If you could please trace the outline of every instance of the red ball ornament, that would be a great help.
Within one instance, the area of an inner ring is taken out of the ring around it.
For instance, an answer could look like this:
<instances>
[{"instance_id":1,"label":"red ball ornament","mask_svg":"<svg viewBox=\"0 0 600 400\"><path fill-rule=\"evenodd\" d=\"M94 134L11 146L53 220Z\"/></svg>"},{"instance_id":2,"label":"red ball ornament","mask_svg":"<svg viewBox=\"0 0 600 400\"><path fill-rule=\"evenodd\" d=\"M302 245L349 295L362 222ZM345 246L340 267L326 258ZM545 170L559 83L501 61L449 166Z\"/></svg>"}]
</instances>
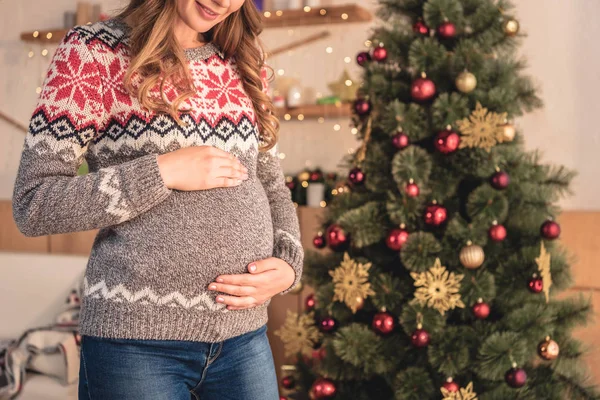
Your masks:
<instances>
[{"instance_id":1,"label":"red ball ornament","mask_svg":"<svg viewBox=\"0 0 600 400\"><path fill-rule=\"evenodd\" d=\"M456 26L452 23L448 21L447 21L438 26L437 31L438 36L444 39L450 39L455 37L456 33Z\"/></svg>"},{"instance_id":2,"label":"red ball ornament","mask_svg":"<svg viewBox=\"0 0 600 400\"><path fill-rule=\"evenodd\" d=\"M452 393L457 392L460 390L460 387L456 382L455 383L451 377L446 380L446 381L443 385L443 386L447 391L452 392Z\"/></svg>"},{"instance_id":3,"label":"red ball ornament","mask_svg":"<svg viewBox=\"0 0 600 400\"><path fill-rule=\"evenodd\" d=\"M408 197L414 197L412 198L419 196L420 192L418 185L413 182L410 182L410 183L406 185L405 191Z\"/></svg>"},{"instance_id":4,"label":"red ball ornament","mask_svg":"<svg viewBox=\"0 0 600 400\"><path fill-rule=\"evenodd\" d=\"M439 132L436 137L434 143L435 146L438 151L443 154L449 154L456 151L458 149L460 142L460 136L455 132L447 128L446 130Z\"/></svg>"},{"instance_id":5,"label":"red ball ornament","mask_svg":"<svg viewBox=\"0 0 600 400\"><path fill-rule=\"evenodd\" d=\"M332 224L327 228L326 235L326 240L328 245L331 249L335 251L339 251L344 250L348 246L349 242L349 236L340 226L336 224Z\"/></svg>"},{"instance_id":6,"label":"red ball ornament","mask_svg":"<svg viewBox=\"0 0 600 400\"><path fill-rule=\"evenodd\" d=\"M293 180L291 180L286 182L286 187L287 185L288 189L293 190L296 188L296 182Z\"/></svg>"},{"instance_id":7,"label":"red ball ornament","mask_svg":"<svg viewBox=\"0 0 600 400\"><path fill-rule=\"evenodd\" d=\"M409 146L409 140L408 136L404 133L400 132L393 136L392 141L393 146L398 149L401 150Z\"/></svg>"},{"instance_id":8,"label":"red ball ornament","mask_svg":"<svg viewBox=\"0 0 600 400\"><path fill-rule=\"evenodd\" d=\"M492 175L491 180L491 184L495 189L502 190L507 188L510 183L510 177L507 172L501 171L499 171Z\"/></svg>"},{"instance_id":9,"label":"red ball ornament","mask_svg":"<svg viewBox=\"0 0 600 400\"><path fill-rule=\"evenodd\" d=\"M309 181L313 182L321 180L323 177L323 175L321 171L314 171L310 173L310 176Z\"/></svg>"},{"instance_id":10,"label":"red ball ornament","mask_svg":"<svg viewBox=\"0 0 600 400\"><path fill-rule=\"evenodd\" d=\"M560 225L552 220L547 220L549 221L544 222L541 227L540 230L541 234L544 239L551 240L557 239L560 235L561 231Z\"/></svg>"},{"instance_id":11,"label":"red ball ornament","mask_svg":"<svg viewBox=\"0 0 600 400\"><path fill-rule=\"evenodd\" d=\"M418 78L413 81L411 87L411 96L415 101L420 102L425 102L432 99L436 93L436 87L434 82L426 77L424 73L421 78Z\"/></svg>"},{"instance_id":12,"label":"red ball ornament","mask_svg":"<svg viewBox=\"0 0 600 400\"><path fill-rule=\"evenodd\" d=\"M423 21L419 20L413 26L413 31L418 34L426 36L427 35L429 35L429 29L425 24Z\"/></svg>"},{"instance_id":13,"label":"red ball ornament","mask_svg":"<svg viewBox=\"0 0 600 400\"><path fill-rule=\"evenodd\" d=\"M284 396L280 396L280 400L288 400L288 398Z\"/></svg>"},{"instance_id":14,"label":"red ball ornament","mask_svg":"<svg viewBox=\"0 0 600 400\"><path fill-rule=\"evenodd\" d=\"M354 103L354 109L356 113L360 116L363 116L369 113L371 108L370 102L364 99L356 99Z\"/></svg>"},{"instance_id":15,"label":"red ball ornament","mask_svg":"<svg viewBox=\"0 0 600 400\"><path fill-rule=\"evenodd\" d=\"M336 327L336 321L331 317L324 317L326 318L322 318L319 322L319 327L321 331L325 332L329 332L333 331Z\"/></svg>"},{"instance_id":16,"label":"red ball ornament","mask_svg":"<svg viewBox=\"0 0 600 400\"><path fill-rule=\"evenodd\" d=\"M404 229L399 229L397 228L390 231L387 236L386 240L386 244L389 249L396 251L400 251L402 247L407 241L409 236L408 232Z\"/></svg>"},{"instance_id":17,"label":"red ball ornament","mask_svg":"<svg viewBox=\"0 0 600 400\"><path fill-rule=\"evenodd\" d=\"M533 276L528 282L528 289L533 293L539 293L543 291L543 287L544 287L542 278L537 276Z\"/></svg>"},{"instance_id":18,"label":"red ball ornament","mask_svg":"<svg viewBox=\"0 0 600 400\"><path fill-rule=\"evenodd\" d=\"M364 172L360 169L360 168L356 167L352 169L351 169L348 176L349 181L354 185L361 185L364 183L366 176Z\"/></svg>"},{"instance_id":19,"label":"red ball ornament","mask_svg":"<svg viewBox=\"0 0 600 400\"><path fill-rule=\"evenodd\" d=\"M490 308L489 304L485 303L482 299L478 299L477 303L473 305L472 310L475 317L482 320L487 318L489 316L490 312Z\"/></svg>"},{"instance_id":20,"label":"red ball ornament","mask_svg":"<svg viewBox=\"0 0 600 400\"><path fill-rule=\"evenodd\" d=\"M281 383L282 387L289 390L295 387L296 383L294 377L292 376L284 376L281 381Z\"/></svg>"},{"instance_id":21,"label":"red ball ornament","mask_svg":"<svg viewBox=\"0 0 600 400\"><path fill-rule=\"evenodd\" d=\"M372 323L372 327L377 333L384 334L388 334L392 332L395 326L395 322L392 315L385 311L381 311L374 316Z\"/></svg>"},{"instance_id":22,"label":"red ball ornament","mask_svg":"<svg viewBox=\"0 0 600 400\"><path fill-rule=\"evenodd\" d=\"M447 211L445 207L435 204L434 204L427 207L424 215L424 219L426 224L432 226L439 226L445 222L447 218Z\"/></svg>"},{"instance_id":23,"label":"red ball ornament","mask_svg":"<svg viewBox=\"0 0 600 400\"><path fill-rule=\"evenodd\" d=\"M313 239L313 244L315 248L321 249L325 247L326 246L326 242L324 236L321 234L317 234Z\"/></svg>"},{"instance_id":24,"label":"red ball ornament","mask_svg":"<svg viewBox=\"0 0 600 400\"><path fill-rule=\"evenodd\" d=\"M375 60L379 62L383 62L387 59L388 53L387 55L387 50L381 43L378 47L373 50L373 53L372 58Z\"/></svg>"},{"instance_id":25,"label":"red ball ornament","mask_svg":"<svg viewBox=\"0 0 600 400\"><path fill-rule=\"evenodd\" d=\"M490 238L490 239L496 242L500 242L504 240L506 238L507 234L506 228L502 225L498 224L495 224L489 229L488 234Z\"/></svg>"},{"instance_id":26,"label":"red ball ornament","mask_svg":"<svg viewBox=\"0 0 600 400\"><path fill-rule=\"evenodd\" d=\"M518 388L523 387L526 383L527 379L527 375L524 369L514 366L514 367L507 371L505 375L505 380L508 385L513 388Z\"/></svg>"},{"instance_id":27,"label":"red ball ornament","mask_svg":"<svg viewBox=\"0 0 600 400\"><path fill-rule=\"evenodd\" d=\"M412 333L411 338L412 345L416 347L421 348L428 346L430 342L430 337L429 333L425 330L421 328L418 328Z\"/></svg>"},{"instance_id":28,"label":"red ball ornament","mask_svg":"<svg viewBox=\"0 0 600 400\"><path fill-rule=\"evenodd\" d=\"M322 346L317 349L313 349L312 353L312 357L314 360L321 361L326 357L326 351L325 347Z\"/></svg>"},{"instance_id":29,"label":"red ball ornament","mask_svg":"<svg viewBox=\"0 0 600 400\"><path fill-rule=\"evenodd\" d=\"M356 60L358 65L363 66L368 62L371 61L371 57L369 53L367 52L361 52L357 54Z\"/></svg>"},{"instance_id":30,"label":"red ball ornament","mask_svg":"<svg viewBox=\"0 0 600 400\"><path fill-rule=\"evenodd\" d=\"M325 378L318 378L313 384L310 391L311 398L318 400L326 399L330 399L334 397L336 393L336 387L333 381L329 379Z\"/></svg>"},{"instance_id":31,"label":"red ball ornament","mask_svg":"<svg viewBox=\"0 0 600 400\"><path fill-rule=\"evenodd\" d=\"M314 309L316 305L316 300L314 294L310 294L306 297L305 302L305 307L307 311L310 311Z\"/></svg>"}]
</instances>

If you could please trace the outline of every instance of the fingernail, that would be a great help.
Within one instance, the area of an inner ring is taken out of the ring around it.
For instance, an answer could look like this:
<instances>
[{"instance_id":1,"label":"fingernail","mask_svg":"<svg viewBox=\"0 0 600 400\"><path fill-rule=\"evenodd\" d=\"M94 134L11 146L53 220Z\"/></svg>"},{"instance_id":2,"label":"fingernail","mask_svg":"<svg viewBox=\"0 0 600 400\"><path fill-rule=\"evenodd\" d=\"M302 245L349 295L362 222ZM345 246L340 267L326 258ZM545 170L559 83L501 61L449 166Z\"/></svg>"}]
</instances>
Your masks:
<instances>
[{"instance_id":1,"label":"fingernail","mask_svg":"<svg viewBox=\"0 0 600 400\"><path fill-rule=\"evenodd\" d=\"M209 290L215 290L217 289L216 285L212 284L210 285L209 286Z\"/></svg>"},{"instance_id":2,"label":"fingernail","mask_svg":"<svg viewBox=\"0 0 600 400\"><path fill-rule=\"evenodd\" d=\"M222 303L224 302L224 298L222 297L217 297L216 300L217 302Z\"/></svg>"},{"instance_id":3,"label":"fingernail","mask_svg":"<svg viewBox=\"0 0 600 400\"><path fill-rule=\"evenodd\" d=\"M249 271L253 272L256 271L256 266L255 264L251 264L249 267Z\"/></svg>"},{"instance_id":4,"label":"fingernail","mask_svg":"<svg viewBox=\"0 0 600 400\"><path fill-rule=\"evenodd\" d=\"M223 278L220 278L220 277L215 280L219 283L223 283L224 282Z\"/></svg>"}]
</instances>

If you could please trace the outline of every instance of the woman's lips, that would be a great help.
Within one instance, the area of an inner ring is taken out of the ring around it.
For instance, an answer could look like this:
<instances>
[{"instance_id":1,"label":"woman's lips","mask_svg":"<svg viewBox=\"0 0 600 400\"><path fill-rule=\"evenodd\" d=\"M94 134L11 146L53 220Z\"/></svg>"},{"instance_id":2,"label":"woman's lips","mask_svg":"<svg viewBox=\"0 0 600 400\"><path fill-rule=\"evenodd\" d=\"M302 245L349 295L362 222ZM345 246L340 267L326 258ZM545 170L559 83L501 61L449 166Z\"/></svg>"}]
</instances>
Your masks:
<instances>
[{"instance_id":1,"label":"woman's lips","mask_svg":"<svg viewBox=\"0 0 600 400\"><path fill-rule=\"evenodd\" d=\"M196 5L199 11L203 17L204 18L208 20L212 20L216 19L219 15L220 14L216 13L203 5L197 1L196 0Z\"/></svg>"}]
</instances>

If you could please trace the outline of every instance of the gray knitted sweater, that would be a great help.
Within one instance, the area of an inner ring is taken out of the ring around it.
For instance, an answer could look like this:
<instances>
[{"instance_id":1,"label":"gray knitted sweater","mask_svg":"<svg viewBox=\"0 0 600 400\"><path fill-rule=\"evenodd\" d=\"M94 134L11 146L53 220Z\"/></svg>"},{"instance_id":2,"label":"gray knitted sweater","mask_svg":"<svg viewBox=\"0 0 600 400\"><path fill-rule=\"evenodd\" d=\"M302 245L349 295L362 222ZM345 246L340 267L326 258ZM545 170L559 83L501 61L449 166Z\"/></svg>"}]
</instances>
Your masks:
<instances>
[{"instance_id":1,"label":"gray knitted sweater","mask_svg":"<svg viewBox=\"0 0 600 400\"><path fill-rule=\"evenodd\" d=\"M72 29L59 46L53 59L26 137L13 195L14 218L24 235L33 236L99 229L84 276L80 328L81 334L103 337L217 342L257 329L267 321L267 304L249 310L229 311L215 300L216 293L207 291L207 286L220 274L246 274L248 263L273 256L284 260L295 269L297 285L302 271L303 257L296 212L280 166L277 148L266 152L258 152L259 134L253 106L243 88L234 58L225 58L217 45L210 43L198 49L185 50L197 94L182 105L188 109L180 115L186 125L180 127L171 116L146 111L124 88L123 78L129 62L128 27L120 21L113 20ZM202 145L214 146L236 155L248 170L249 178L236 187L187 192L167 189L159 172L156 155L184 147ZM91 173L78 177L76 172L85 158ZM167 87L164 92L171 101L177 88Z\"/></svg>"}]
</instances>

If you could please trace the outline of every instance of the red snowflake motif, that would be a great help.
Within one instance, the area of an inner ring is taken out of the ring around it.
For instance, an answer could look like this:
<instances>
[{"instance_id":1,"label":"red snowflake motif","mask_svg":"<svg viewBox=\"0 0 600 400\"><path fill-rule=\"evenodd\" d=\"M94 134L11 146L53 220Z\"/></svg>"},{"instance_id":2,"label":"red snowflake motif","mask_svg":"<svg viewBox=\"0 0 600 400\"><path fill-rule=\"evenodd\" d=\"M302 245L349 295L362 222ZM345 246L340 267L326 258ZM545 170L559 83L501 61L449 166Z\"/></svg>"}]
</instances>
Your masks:
<instances>
[{"instance_id":1,"label":"red snowflake motif","mask_svg":"<svg viewBox=\"0 0 600 400\"><path fill-rule=\"evenodd\" d=\"M239 99L242 98L246 95L240 90L241 86L240 79L230 75L229 69L225 69L221 76L220 76L209 70L208 75L210 79L203 80L203 82L208 88L206 98L216 100L222 109L228 102L239 106L243 106Z\"/></svg>"},{"instance_id":2,"label":"red snowflake motif","mask_svg":"<svg viewBox=\"0 0 600 400\"><path fill-rule=\"evenodd\" d=\"M124 79L127 69L126 63L122 64L120 58L116 58L107 66L105 66L105 71L103 75L104 102L107 111L110 112L115 103L119 102L127 106L132 106L132 101L130 96L126 91L124 85Z\"/></svg>"},{"instance_id":3,"label":"red snowflake motif","mask_svg":"<svg viewBox=\"0 0 600 400\"><path fill-rule=\"evenodd\" d=\"M99 93L99 76L97 66L92 62L83 62L77 51L73 49L65 60L57 60L53 63L55 67L51 72L51 79L47 82L45 90L54 93L54 101L72 98L75 103L83 111L88 99L98 99Z\"/></svg>"}]
</instances>

